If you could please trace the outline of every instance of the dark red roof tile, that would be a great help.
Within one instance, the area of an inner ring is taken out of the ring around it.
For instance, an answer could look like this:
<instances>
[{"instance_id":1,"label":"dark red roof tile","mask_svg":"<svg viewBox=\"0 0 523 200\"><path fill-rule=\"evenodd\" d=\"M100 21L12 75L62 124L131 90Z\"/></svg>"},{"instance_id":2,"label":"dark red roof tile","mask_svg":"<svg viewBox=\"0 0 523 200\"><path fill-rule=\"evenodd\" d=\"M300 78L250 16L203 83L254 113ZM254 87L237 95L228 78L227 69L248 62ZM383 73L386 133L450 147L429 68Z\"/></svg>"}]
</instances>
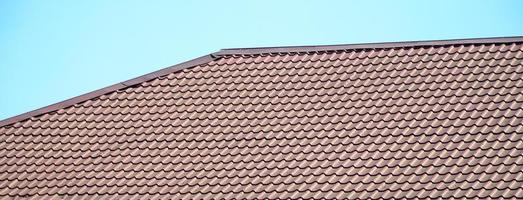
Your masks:
<instances>
[{"instance_id":1,"label":"dark red roof tile","mask_svg":"<svg viewBox=\"0 0 523 200\"><path fill-rule=\"evenodd\" d=\"M229 49L107 88L100 91L1 122L0 130L0 197L60 198L143 198L147 199L184 198L340 198L363 199L398 198L523 198L523 38L494 38L490 39L377 44L241 49Z\"/></svg>"}]
</instances>

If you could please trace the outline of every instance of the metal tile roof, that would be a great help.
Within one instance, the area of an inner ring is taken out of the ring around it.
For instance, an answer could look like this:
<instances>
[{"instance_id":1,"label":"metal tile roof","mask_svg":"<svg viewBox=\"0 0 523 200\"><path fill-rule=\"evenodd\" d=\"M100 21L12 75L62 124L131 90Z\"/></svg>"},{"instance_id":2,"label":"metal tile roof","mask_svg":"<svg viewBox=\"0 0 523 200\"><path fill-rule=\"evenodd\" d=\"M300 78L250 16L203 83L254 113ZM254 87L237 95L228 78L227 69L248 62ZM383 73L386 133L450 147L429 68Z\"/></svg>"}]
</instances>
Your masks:
<instances>
[{"instance_id":1,"label":"metal tile roof","mask_svg":"<svg viewBox=\"0 0 523 200\"><path fill-rule=\"evenodd\" d=\"M523 37L460 40L302 47L287 47L240 49L228 49L44 108L0 122L0 197L61 198L194 198L328 198L370 199L391 198L523 198Z\"/></svg>"}]
</instances>

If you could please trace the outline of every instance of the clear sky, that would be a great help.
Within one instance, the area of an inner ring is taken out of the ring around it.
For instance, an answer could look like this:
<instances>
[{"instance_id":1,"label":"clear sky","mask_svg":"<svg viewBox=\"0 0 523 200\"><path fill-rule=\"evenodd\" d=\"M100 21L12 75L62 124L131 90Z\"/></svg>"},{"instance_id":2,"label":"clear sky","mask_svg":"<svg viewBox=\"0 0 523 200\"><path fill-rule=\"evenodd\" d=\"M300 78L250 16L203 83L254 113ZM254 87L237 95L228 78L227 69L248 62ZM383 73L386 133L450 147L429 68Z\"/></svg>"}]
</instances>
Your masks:
<instances>
[{"instance_id":1,"label":"clear sky","mask_svg":"<svg viewBox=\"0 0 523 200\"><path fill-rule=\"evenodd\" d=\"M255 1L126 1L119 0L59 1L54 0L42 1L7 1L0 1L0 119L4 119L79 95L225 48L238 47L338 44L397 41L512 36L523 36L523 1L466 0L410 1L348 1L265 0Z\"/></svg>"}]
</instances>

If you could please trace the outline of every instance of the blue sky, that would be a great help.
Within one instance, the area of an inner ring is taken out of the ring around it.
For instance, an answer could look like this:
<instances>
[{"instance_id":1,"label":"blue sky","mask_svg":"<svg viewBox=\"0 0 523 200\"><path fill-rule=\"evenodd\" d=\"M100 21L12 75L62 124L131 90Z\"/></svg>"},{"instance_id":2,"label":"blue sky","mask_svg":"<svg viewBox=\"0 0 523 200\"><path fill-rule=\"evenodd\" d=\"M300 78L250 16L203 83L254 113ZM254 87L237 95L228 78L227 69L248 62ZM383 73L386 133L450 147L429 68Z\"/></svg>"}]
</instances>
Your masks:
<instances>
[{"instance_id":1,"label":"blue sky","mask_svg":"<svg viewBox=\"0 0 523 200\"><path fill-rule=\"evenodd\" d=\"M405 1L308 1L304 0L296 1L269 0L257 1L158 1L103 1L99 0L81 1L0 1L0 119L4 119L79 95L206 54L225 48L238 47L338 44L397 41L512 36L523 36L523 1L479 1L475 0Z\"/></svg>"}]
</instances>

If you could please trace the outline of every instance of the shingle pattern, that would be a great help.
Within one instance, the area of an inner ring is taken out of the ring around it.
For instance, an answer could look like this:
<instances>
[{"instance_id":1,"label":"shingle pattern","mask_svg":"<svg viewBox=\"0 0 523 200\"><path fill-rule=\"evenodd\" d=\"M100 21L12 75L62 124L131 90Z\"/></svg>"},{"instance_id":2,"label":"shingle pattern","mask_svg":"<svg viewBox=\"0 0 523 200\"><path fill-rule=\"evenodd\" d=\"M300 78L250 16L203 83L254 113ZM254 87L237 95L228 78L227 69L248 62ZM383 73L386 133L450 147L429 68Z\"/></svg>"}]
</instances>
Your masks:
<instances>
[{"instance_id":1,"label":"shingle pattern","mask_svg":"<svg viewBox=\"0 0 523 200\"><path fill-rule=\"evenodd\" d=\"M461 198L523 198L523 44L514 42L498 44L462 44L325 51L219 55L214 61L188 68L51 112L12 124L0 128L0 198L46 198L191 199L316 198L320 199Z\"/></svg>"}]
</instances>

